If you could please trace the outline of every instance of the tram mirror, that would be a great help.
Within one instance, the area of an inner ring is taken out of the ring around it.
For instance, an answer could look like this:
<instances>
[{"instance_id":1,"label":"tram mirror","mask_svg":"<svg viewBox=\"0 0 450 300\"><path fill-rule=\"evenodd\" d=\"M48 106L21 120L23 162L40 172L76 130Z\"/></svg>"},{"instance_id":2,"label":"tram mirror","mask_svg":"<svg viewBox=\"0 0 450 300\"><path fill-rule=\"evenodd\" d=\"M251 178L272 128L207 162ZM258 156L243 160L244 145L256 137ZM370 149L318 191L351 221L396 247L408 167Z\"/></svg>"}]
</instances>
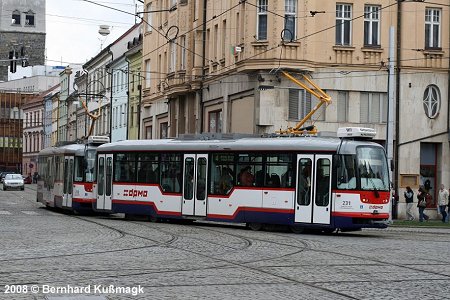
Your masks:
<instances>
[{"instance_id":1,"label":"tram mirror","mask_svg":"<svg viewBox=\"0 0 450 300\"><path fill-rule=\"evenodd\" d=\"M394 162L392 158L390 161L390 169L393 173L394 169Z\"/></svg>"}]
</instances>

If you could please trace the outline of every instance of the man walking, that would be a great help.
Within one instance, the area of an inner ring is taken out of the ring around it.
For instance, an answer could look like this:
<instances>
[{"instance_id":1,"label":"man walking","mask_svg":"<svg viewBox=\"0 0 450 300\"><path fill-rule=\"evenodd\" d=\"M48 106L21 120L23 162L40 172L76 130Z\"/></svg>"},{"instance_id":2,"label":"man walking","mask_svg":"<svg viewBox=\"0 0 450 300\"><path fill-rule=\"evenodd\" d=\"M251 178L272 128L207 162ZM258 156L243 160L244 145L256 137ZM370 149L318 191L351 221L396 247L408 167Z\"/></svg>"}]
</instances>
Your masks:
<instances>
[{"instance_id":1,"label":"man walking","mask_svg":"<svg viewBox=\"0 0 450 300\"><path fill-rule=\"evenodd\" d=\"M440 213L442 216L442 222L445 223L446 221L447 214L446 209L447 204L448 206L448 201L449 193L447 189L446 190L444 184L441 184L438 197L438 204Z\"/></svg>"},{"instance_id":2,"label":"man walking","mask_svg":"<svg viewBox=\"0 0 450 300\"><path fill-rule=\"evenodd\" d=\"M414 200L413 202L414 193L410 187L411 186L407 186L406 189L406 191L404 193L406 205L406 210L407 220L412 221L415 219L415 218L412 212L413 204Z\"/></svg>"}]
</instances>

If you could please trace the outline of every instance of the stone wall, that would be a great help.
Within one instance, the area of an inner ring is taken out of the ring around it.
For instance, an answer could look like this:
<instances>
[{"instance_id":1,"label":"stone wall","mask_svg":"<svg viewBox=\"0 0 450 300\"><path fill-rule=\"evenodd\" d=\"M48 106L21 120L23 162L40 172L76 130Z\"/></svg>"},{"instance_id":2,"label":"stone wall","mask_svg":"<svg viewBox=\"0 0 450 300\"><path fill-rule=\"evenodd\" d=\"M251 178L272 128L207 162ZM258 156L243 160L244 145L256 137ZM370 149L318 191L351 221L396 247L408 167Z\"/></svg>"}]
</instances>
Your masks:
<instances>
[{"instance_id":1,"label":"stone wall","mask_svg":"<svg viewBox=\"0 0 450 300\"><path fill-rule=\"evenodd\" d=\"M13 50L20 52L21 47L24 46L25 48L25 54L28 58L28 62L30 66L35 65L45 65L45 33L37 33L15 32L0 32L0 60L7 60L9 57L9 52ZM7 81L8 76L8 70L9 62L4 62L0 68L0 81ZM22 63L18 61L17 63L19 67Z\"/></svg>"}]
</instances>

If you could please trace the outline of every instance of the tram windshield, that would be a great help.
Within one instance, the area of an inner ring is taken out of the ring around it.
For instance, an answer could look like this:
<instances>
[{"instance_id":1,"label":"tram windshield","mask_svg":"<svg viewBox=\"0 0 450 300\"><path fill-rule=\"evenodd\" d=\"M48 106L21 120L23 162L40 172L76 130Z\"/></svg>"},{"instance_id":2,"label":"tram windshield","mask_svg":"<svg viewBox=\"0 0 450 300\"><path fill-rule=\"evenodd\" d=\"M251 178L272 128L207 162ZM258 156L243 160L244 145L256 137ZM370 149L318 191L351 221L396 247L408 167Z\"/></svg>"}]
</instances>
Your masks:
<instances>
[{"instance_id":1,"label":"tram windshield","mask_svg":"<svg viewBox=\"0 0 450 300\"><path fill-rule=\"evenodd\" d=\"M357 148L356 155L340 155L338 158L339 161L337 169L337 189L347 189L356 190L354 189L371 190L388 191L389 189L388 169L386 157L383 148L362 146Z\"/></svg>"},{"instance_id":2,"label":"tram windshield","mask_svg":"<svg viewBox=\"0 0 450 300\"><path fill-rule=\"evenodd\" d=\"M86 152L86 166L84 171L85 173L86 182L93 182L94 180L95 169L96 155L96 150L94 149L88 149Z\"/></svg>"}]
</instances>

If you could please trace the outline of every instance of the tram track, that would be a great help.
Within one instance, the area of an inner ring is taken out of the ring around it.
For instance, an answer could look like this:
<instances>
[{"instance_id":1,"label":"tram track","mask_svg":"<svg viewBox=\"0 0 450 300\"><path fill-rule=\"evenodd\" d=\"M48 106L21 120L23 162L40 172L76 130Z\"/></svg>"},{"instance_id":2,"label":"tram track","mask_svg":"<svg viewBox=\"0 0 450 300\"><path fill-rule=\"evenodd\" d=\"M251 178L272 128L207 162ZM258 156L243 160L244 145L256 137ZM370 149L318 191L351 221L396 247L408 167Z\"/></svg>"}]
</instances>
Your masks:
<instances>
[{"instance_id":1,"label":"tram track","mask_svg":"<svg viewBox=\"0 0 450 300\"><path fill-rule=\"evenodd\" d=\"M359 299L340 292L335 290L325 288L312 283L297 280L291 277L285 276L263 269L263 267L253 266L248 265L249 262L237 262L230 259L225 259L218 256L210 255L204 252L196 251L179 247L172 244L161 243L161 245L178 250L193 254L216 261L225 263L224 267L236 267L256 272L267 275L286 281L284 284L289 283L298 284L302 284L310 287L316 289L321 290L334 295L343 297L349 299ZM143 239L147 239L149 238L134 234L127 233L127 234ZM89 222L97 223L101 226L109 227L109 226L96 222L90 219ZM248 285L248 283L244 283L240 284L232 284L237 286L242 285ZM277 259L272 257L273 258L258 260L260 261ZM149 273L140 273L136 275L145 275ZM261 239L257 239L261 241L267 242L268 241ZM124 276L132 276L130 273ZM305 249L301 249L301 251L296 252L303 252ZM143 225L149 229L151 227ZM296 247L291 245L287 245L291 247ZM199 270L204 270L207 268L203 268ZM252 243L248 245L253 245L253 241ZM152 274L155 272L149 272ZM229 234L232 235L237 235L233 234ZM238 237L242 238L241 236ZM292 255L293 253L289 254ZM251 240L247 238L250 241Z\"/></svg>"}]
</instances>

